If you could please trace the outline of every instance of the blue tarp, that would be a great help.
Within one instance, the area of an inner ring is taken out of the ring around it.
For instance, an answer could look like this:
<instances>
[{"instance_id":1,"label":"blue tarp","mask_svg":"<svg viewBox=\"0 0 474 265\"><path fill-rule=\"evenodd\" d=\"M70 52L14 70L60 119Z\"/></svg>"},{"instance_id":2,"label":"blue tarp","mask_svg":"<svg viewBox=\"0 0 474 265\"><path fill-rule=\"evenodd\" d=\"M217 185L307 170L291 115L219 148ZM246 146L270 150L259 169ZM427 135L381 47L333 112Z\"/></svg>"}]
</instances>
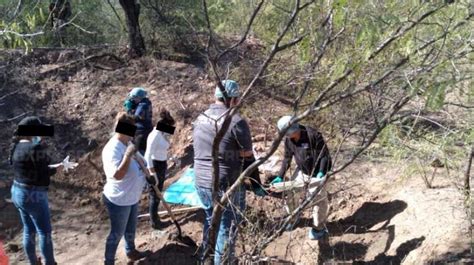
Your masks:
<instances>
[{"instance_id":1,"label":"blue tarp","mask_svg":"<svg viewBox=\"0 0 474 265\"><path fill-rule=\"evenodd\" d=\"M167 188L163 195L165 201L169 203L187 205L203 207L203 206L197 194L195 186L195 176L193 168L188 168L178 180Z\"/></svg>"}]
</instances>

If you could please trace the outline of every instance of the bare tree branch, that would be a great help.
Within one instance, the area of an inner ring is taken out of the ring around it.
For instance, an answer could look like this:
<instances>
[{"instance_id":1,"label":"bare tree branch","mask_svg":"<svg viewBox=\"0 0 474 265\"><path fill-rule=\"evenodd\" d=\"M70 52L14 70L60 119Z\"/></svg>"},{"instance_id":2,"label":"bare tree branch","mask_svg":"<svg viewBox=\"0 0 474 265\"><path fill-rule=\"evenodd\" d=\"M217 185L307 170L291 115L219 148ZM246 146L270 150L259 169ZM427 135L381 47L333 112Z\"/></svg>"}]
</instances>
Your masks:
<instances>
[{"instance_id":1,"label":"bare tree branch","mask_svg":"<svg viewBox=\"0 0 474 265\"><path fill-rule=\"evenodd\" d=\"M250 18L246 28L243 35L241 36L240 40L231 46L229 47L218 55L216 61L218 61L229 52L234 49L240 45L246 40L252 26L256 17L264 3L265 0L261 0L258 4L256 8L254 10Z\"/></svg>"}]
</instances>

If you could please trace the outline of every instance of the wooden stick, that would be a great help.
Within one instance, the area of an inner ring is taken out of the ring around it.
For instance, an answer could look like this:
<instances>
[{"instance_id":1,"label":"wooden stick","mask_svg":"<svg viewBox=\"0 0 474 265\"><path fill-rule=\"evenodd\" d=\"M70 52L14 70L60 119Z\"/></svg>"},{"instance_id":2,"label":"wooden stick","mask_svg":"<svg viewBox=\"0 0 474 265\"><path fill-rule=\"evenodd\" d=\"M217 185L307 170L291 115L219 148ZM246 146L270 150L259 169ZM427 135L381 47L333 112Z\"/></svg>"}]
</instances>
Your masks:
<instances>
[{"instance_id":1,"label":"wooden stick","mask_svg":"<svg viewBox=\"0 0 474 265\"><path fill-rule=\"evenodd\" d=\"M188 212L200 209L202 208L198 206L193 206L195 207L189 207L176 209L172 209L171 212L175 214L178 213ZM168 211L159 211L158 214L161 217L166 216L168 215ZM138 216L138 218L142 218L149 217L149 213L145 213L147 214L142 214Z\"/></svg>"}]
</instances>

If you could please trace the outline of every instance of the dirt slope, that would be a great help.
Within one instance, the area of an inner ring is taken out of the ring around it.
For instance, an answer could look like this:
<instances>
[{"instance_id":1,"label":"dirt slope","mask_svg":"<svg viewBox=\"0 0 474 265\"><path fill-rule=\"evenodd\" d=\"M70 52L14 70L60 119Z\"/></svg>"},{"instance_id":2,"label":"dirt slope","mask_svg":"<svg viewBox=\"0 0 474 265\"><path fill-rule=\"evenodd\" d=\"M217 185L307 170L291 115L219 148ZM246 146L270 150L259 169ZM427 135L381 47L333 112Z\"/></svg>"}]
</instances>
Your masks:
<instances>
[{"instance_id":1,"label":"dirt slope","mask_svg":"<svg viewBox=\"0 0 474 265\"><path fill-rule=\"evenodd\" d=\"M0 68L5 74L1 77L4 84L3 94L13 93L0 106L0 120L31 112L56 125L57 135L49 142L56 160L62 159L67 153L81 164L73 173L56 175L50 192L56 256L59 264L97 264L101 262L108 228L108 220L100 196L104 178L101 168L100 151L110 135L114 116L122 107L122 102L129 89L135 86L143 86L149 90L156 114L161 106L168 108L178 120L178 131L173 140L173 155L182 158L181 168L191 163L192 151L188 148L191 141L191 122L200 111L204 110L211 99L213 87L202 67L196 65L155 59L147 57L124 64L121 59L106 55L84 61L83 59L95 54L104 55L102 50L79 51L75 50L42 50L20 57L10 50L0 53L3 59ZM447 178L447 173L439 170L434 189L426 189L421 179L415 176L405 179L400 178L402 168L389 162L373 162L362 160L334 178L330 185L331 213L328 226L331 236L328 246L307 240L307 232L311 221L309 211L293 231L286 232L265 250L265 254L287 263L314 264L318 262L354 262L374 264L419 264L455 260L469 255L468 218L464 209L462 193L456 188L460 180L455 177ZM190 264L194 262L192 249L169 240L167 236L151 230L145 220L138 225L137 246L150 249L155 253L143 264ZM0 164L0 205L2 213L0 231L10 245L10 257L12 264L25 263L21 248L21 228L15 208L7 202L8 190L12 180L9 166L4 162ZM256 144L259 150L264 146L262 134L267 130L271 136L273 121L264 118L283 113L284 105L266 97L255 106L255 112L246 111L244 115L249 118L253 134L261 141ZM198 242L201 236L202 212L179 215L185 233ZM271 198L259 199L249 193L248 204L254 209L274 207L276 214L283 214L282 201ZM2 122L0 148L8 151L9 138L17 120ZM119 264L125 264L126 260L121 246L118 252ZM6 160L7 151L0 153L1 162ZM175 229L170 223L165 231L171 232ZM244 239L238 249L247 247ZM145 212L145 195L141 212ZM20 247L20 251L15 251L15 245Z\"/></svg>"}]
</instances>

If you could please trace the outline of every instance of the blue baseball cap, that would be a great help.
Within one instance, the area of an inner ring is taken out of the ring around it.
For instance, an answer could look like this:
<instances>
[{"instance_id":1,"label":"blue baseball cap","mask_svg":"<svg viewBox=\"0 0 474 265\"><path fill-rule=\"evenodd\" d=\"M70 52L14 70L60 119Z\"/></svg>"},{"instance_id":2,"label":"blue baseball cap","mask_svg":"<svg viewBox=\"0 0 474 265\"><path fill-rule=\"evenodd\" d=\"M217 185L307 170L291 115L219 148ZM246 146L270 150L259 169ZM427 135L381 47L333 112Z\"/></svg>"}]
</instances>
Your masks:
<instances>
[{"instance_id":1,"label":"blue baseball cap","mask_svg":"<svg viewBox=\"0 0 474 265\"><path fill-rule=\"evenodd\" d=\"M221 82L225 89L228 98L232 98L239 97L240 95L240 88L237 82L233 80L223 80ZM218 98L224 98L224 96L219 87L220 86L216 86L215 93L215 97Z\"/></svg>"}]
</instances>

